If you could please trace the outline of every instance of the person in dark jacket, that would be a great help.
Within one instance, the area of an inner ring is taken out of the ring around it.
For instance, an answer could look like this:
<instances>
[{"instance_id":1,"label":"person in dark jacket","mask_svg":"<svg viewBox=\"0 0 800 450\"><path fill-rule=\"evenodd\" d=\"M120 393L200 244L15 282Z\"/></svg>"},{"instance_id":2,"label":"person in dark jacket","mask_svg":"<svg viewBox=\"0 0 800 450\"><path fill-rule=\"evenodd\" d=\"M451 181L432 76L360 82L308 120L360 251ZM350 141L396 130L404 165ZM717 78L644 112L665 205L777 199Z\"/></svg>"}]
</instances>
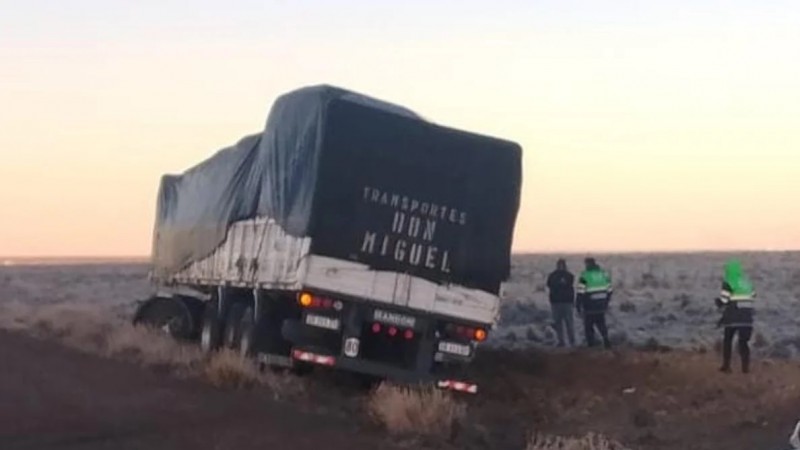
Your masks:
<instances>
[{"instance_id":1,"label":"person in dark jacket","mask_svg":"<svg viewBox=\"0 0 800 450\"><path fill-rule=\"evenodd\" d=\"M752 334L753 324L753 309L756 292L751 282L744 272L740 262L734 259L725 263L724 270L724 276L720 295L715 300L716 306L723 311L717 326L724 326L723 345L723 364L719 371L727 373L731 372L730 364L731 360L733 337L738 334L738 349L741 361L741 371L748 374L750 366L750 350L748 344Z\"/></svg>"},{"instance_id":2,"label":"person in dark jacket","mask_svg":"<svg viewBox=\"0 0 800 450\"><path fill-rule=\"evenodd\" d=\"M564 334L565 328L570 347L575 346L575 339L573 314L574 300L575 295L574 288L574 275L568 271L565 260L559 259L556 266L556 270L549 274L547 281L547 287L549 291L549 297L554 325L557 335L559 347L565 347L565 342Z\"/></svg>"},{"instance_id":3,"label":"person in dark jacket","mask_svg":"<svg viewBox=\"0 0 800 450\"><path fill-rule=\"evenodd\" d=\"M611 348L606 322L606 315L613 292L610 275L598 265L594 258L585 258L585 269L580 276L578 284L578 290L576 306L577 312L583 316L585 335L587 346L591 347L595 346L595 328L599 331L605 348Z\"/></svg>"}]
</instances>

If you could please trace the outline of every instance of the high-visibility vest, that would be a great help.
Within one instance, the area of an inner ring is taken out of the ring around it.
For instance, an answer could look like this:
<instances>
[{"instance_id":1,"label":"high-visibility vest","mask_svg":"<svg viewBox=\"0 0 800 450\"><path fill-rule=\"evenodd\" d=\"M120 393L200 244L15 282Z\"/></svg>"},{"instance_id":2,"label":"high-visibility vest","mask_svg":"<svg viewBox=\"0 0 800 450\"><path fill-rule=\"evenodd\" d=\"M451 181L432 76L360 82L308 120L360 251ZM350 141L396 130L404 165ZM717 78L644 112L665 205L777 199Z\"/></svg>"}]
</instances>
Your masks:
<instances>
[{"instance_id":1,"label":"high-visibility vest","mask_svg":"<svg viewBox=\"0 0 800 450\"><path fill-rule=\"evenodd\" d=\"M756 295L755 289L750 281L743 274L735 277L727 277L724 281L724 286L729 287L730 290L723 288L720 295L720 299L723 304L726 304L730 302L735 302L736 306L742 308L752 308Z\"/></svg>"},{"instance_id":2,"label":"high-visibility vest","mask_svg":"<svg viewBox=\"0 0 800 450\"><path fill-rule=\"evenodd\" d=\"M595 269L591 269L584 271L581 275L578 287L578 293L585 293L590 294L598 292L611 292L612 288L610 275L600 268Z\"/></svg>"}]
</instances>

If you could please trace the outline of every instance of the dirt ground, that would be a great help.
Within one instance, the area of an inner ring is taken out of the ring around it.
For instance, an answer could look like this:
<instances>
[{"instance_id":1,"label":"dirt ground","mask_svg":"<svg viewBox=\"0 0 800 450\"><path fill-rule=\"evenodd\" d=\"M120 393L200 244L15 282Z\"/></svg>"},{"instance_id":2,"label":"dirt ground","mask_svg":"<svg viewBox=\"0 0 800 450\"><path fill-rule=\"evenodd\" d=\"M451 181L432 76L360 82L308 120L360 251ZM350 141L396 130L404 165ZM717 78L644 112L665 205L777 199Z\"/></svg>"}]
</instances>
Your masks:
<instances>
[{"instance_id":1,"label":"dirt ground","mask_svg":"<svg viewBox=\"0 0 800 450\"><path fill-rule=\"evenodd\" d=\"M485 423L488 429L503 429L508 440L501 445L517 446L529 430L562 435L580 435L591 431L605 434L633 448L648 450L787 449L789 434L800 417L800 362L759 360L750 374L718 372L719 360L717 355L686 352L600 351L578 350L558 353L496 351L483 353L476 362L474 375L483 387L481 395L474 400L471 409L476 415L476 421Z\"/></svg>"},{"instance_id":2,"label":"dirt ground","mask_svg":"<svg viewBox=\"0 0 800 450\"><path fill-rule=\"evenodd\" d=\"M362 423L324 411L317 414L286 403L276 403L266 393L225 391L218 390L198 381L177 379L129 364L80 353L56 344L0 331L0 450L43 449L120 449L212 449L216 450L285 448L300 449L339 448L395 448L376 430L363 429Z\"/></svg>"},{"instance_id":3,"label":"dirt ground","mask_svg":"<svg viewBox=\"0 0 800 450\"><path fill-rule=\"evenodd\" d=\"M676 352L604 351L538 352L488 351L481 353L470 374L483 386L479 396L463 398L469 407L466 419L450 439L437 441L393 438L367 419L363 406L367 391L337 385L320 373L302 380L310 387L302 400L275 400L266 390L234 391L216 389L198 380L178 379L170 375L131 364L81 353L59 345L17 334L0 332L0 449L231 449L408 448L523 449L531 432L570 436L599 431L633 449L652 450L786 450L788 434L800 416L800 362L757 361L752 375L718 373L716 355Z\"/></svg>"}]
</instances>

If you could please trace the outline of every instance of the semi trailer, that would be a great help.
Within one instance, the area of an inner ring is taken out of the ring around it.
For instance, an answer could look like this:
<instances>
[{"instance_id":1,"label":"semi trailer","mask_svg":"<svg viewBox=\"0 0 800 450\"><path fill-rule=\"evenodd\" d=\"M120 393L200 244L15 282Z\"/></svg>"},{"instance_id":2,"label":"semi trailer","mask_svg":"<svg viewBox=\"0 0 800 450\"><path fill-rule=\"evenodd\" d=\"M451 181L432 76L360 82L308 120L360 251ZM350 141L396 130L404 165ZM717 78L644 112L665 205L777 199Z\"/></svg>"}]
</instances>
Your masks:
<instances>
[{"instance_id":1,"label":"semi trailer","mask_svg":"<svg viewBox=\"0 0 800 450\"><path fill-rule=\"evenodd\" d=\"M478 387L457 374L475 357L477 346L488 338L498 319L502 286L509 276L512 238L519 206L522 173L520 146L513 142L434 124L403 107L334 86L308 86L284 94L275 100L263 130L243 138L181 174L163 176L159 187L152 251L153 296L139 304L133 322L161 328L179 339L198 340L204 352L227 347L267 365L300 370L318 365L401 382L434 382L439 388L475 393Z\"/></svg>"}]
</instances>

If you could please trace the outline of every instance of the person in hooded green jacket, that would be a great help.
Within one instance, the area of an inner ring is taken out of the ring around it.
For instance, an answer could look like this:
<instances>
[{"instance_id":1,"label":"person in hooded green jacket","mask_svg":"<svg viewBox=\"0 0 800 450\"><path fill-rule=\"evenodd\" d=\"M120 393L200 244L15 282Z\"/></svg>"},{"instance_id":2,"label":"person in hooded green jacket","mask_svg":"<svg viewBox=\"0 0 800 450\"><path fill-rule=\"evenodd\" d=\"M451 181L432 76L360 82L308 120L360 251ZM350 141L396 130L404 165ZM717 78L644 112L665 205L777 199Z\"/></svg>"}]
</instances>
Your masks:
<instances>
[{"instance_id":1,"label":"person in hooded green jacket","mask_svg":"<svg viewBox=\"0 0 800 450\"><path fill-rule=\"evenodd\" d=\"M606 315L613 291L610 275L598 265L594 258L585 258L585 270L581 273L578 284L576 307L579 314L583 317L586 345L592 348L595 344L595 328L599 331L605 348L611 348L606 322Z\"/></svg>"},{"instance_id":2,"label":"person in hooded green jacket","mask_svg":"<svg viewBox=\"0 0 800 450\"><path fill-rule=\"evenodd\" d=\"M730 361L731 363L732 344L734 336L738 334L738 349L741 361L741 368L743 373L748 373L750 368L750 356L749 341L752 335L754 312L754 301L756 297L756 292L752 283L745 273L740 262L733 258L725 263L721 294L715 300L716 306L723 312L717 326L724 326L723 353L723 364L719 371L727 373L731 372Z\"/></svg>"}]
</instances>

